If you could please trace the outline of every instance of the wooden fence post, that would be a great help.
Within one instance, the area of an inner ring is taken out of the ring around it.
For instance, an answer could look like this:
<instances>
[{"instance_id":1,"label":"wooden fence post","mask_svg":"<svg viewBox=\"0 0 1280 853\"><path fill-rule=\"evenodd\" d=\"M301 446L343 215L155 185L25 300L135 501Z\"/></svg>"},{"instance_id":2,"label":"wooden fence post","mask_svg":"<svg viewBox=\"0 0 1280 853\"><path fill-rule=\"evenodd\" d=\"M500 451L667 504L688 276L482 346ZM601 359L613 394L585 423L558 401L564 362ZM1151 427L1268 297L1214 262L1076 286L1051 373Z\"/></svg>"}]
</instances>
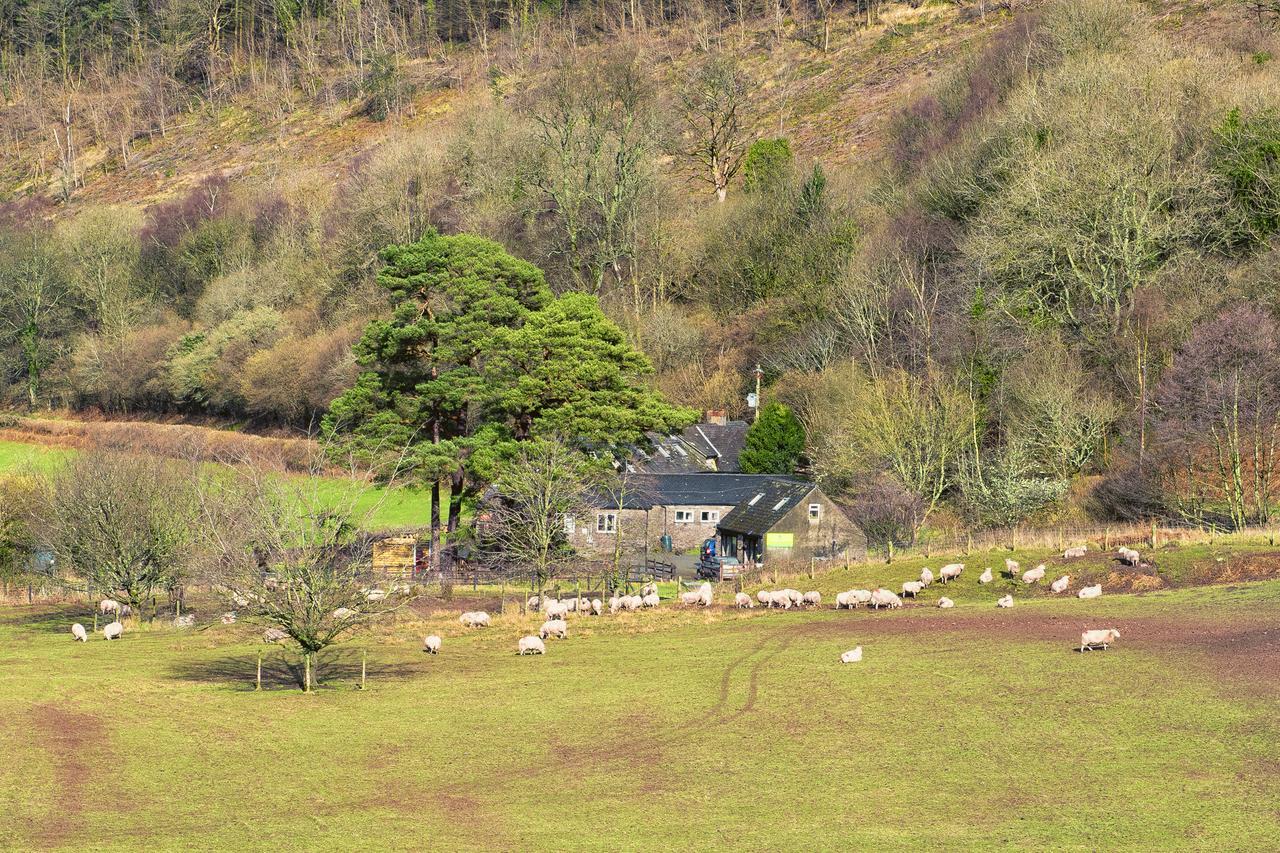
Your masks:
<instances>
[{"instance_id":1,"label":"wooden fence post","mask_svg":"<svg viewBox=\"0 0 1280 853\"><path fill-rule=\"evenodd\" d=\"M360 689L365 691L366 687L367 659L367 648L362 651L362 661L361 678Z\"/></svg>"},{"instance_id":2,"label":"wooden fence post","mask_svg":"<svg viewBox=\"0 0 1280 853\"><path fill-rule=\"evenodd\" d=\"M261 691L262 665L262 654L259 650L257 658L257 663L255 687L255 691Z\"/></svg>"}]
</instances>

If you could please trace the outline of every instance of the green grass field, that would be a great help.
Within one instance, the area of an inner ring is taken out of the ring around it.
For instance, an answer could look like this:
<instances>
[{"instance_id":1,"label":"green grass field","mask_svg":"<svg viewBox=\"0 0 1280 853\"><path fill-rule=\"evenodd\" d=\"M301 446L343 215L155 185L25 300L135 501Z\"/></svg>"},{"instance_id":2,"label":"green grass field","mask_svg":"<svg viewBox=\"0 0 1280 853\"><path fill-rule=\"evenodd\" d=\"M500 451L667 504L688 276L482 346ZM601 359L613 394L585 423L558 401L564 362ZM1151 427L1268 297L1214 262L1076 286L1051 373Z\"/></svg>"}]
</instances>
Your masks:
<instances>
[{"instance_id":1,"label":"green grass field","mask_svg":"<svg viewBox=\"0 0 1280 853\"><path fill-rule=\"evenodd\" d=\"M657 611L572 620L569 640L549 642L546 657L517 658L514 643L541 620L509 611L489 629L464 635L455 620L468 601L415 613L328 652L321 665L322 689L308 697L296 689L285 650L261 645L248 625L139 629L118 642L73 643L66 630L85 608L19 607L0 611L0 835L12 849L491 849L1132 849L1265 850L1280 847L1280 580L1107 597L1091 602L1030 597L1004 612L971 580L951 590L961 603L949 612L922 604L894 612L681 610L667 602ZM1124 635L1112 652L1073 652L1082 627L1114 627ZM265 648L267 690L251 690L256 654ZM439 658L418 651L428 630L446 638ZM858 643L866 650L862 664L841 666L837 655ZM364 650L368 650L370 689L356 690ZM842 586L838 572L813 585Z\"/></svg>"},{"instance_id":2,"label":"green grass field","mask_svg":"<svg viewBox=\"0 0 1280 853\"><path fill-rule=\"evenodd\" d=\"M404 488L373 488L336 477L307 478L305 483L302 475L289 475L304 489L308 489L320 503L349 504L355 518L362 520L369 528L376 531L409 527L425 527L429 521L430 493L424 490ZM0 440L0 472L19 471L46 475L77 451L68 449Z\"/></svg>"}]
</instances>

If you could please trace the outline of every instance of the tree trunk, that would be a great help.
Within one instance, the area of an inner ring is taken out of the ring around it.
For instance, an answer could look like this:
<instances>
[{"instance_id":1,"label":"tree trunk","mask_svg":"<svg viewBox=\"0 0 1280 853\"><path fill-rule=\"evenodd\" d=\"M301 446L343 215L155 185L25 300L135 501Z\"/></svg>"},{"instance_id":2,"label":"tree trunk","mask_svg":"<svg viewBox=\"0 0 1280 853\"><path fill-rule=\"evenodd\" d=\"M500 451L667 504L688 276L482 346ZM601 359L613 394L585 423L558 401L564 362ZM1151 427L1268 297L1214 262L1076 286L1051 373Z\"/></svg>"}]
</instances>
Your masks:
<instances>
[{"instance_id":1,"label":"tree trunk","mask_svg":"<svg viewBox=\"0 0 1280 853\"><path fill-rule=\"evenodd\" d=\"M304 693L310 693L312 681L312 656L310 652L304 652L304 686L303 684Z\"/></svg>"}]
</instances>

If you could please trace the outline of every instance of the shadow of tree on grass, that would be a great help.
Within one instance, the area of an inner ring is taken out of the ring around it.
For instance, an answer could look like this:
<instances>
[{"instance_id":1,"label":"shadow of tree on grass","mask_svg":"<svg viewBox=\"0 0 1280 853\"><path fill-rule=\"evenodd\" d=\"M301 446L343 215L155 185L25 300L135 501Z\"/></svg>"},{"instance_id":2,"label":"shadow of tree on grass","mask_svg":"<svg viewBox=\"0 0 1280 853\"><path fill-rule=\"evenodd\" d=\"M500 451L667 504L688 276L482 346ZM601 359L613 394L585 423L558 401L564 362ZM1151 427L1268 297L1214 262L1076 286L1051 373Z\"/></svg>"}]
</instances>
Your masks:
<instances>
[{"instance_id":1,"label":"shadow of tree on grass","mask_svg":"<svg viewBox=\"0 0 1280 853\"><path fill-rule=\"evenodd\" d=\"M169 670L168 675L176 680L223 683L249 690L255 689L258 658L256 654L240 654L214 658L177 661ZM316 655L313 661L313 689L351 689L360 685L363 652L354 648L328 649ZM303 662L300 652L273 646L264 648L262 654L262 689L301 689L303 681ZM403 662L380 661L370 656L364 673L371 687L379 681L401 681L410 679L424 670L421 666Z\"/></svg>"}]
</instances>

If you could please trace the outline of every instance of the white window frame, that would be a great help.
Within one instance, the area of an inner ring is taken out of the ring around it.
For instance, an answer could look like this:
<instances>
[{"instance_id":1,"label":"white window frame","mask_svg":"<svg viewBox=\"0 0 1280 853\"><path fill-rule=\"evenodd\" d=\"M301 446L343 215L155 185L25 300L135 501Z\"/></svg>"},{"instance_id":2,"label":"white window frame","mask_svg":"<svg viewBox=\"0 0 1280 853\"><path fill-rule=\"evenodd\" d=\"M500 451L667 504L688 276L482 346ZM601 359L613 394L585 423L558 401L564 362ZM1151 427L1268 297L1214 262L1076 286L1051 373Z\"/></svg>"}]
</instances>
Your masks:
<instances>
[{"instance_id":1,"label":"white window frame","mask_svg":"<svg viewBox=\"0 0 1280 853\"><path fill-rule=\"evenodd\" d=\"M681 524L689 524L694 523L694 511L685 509L676 509L674 512L674 523Z\"/></svg>"},{"instance_id":2,"label":"white window frame","mask_svg":"<svg viewBox=\"0 0 1280 853\"><path fill-rule=\"evenodd\" d=\"M705 524L718 523L720 519L720 510L702 510L700 514L701 522Z\"/></svg>"},{"instance_id":3,"label":"white window frame","mask_svg":"<svg viewBox=\"0 0 1280 853\"><path fill-rule=\"evenodd\" d=\"M601 533L615 533L617 529L617 513L601 511L596 513L596 532Z\"/></svg>"},{"instance_id":4,"label":"white window frame","mask_svg":"<svg viewBox=\"0 0 1280 853\"><path fill-rule=\"evenodd\" d=\"M821 520L821 503L810 503L808 506L808 517L811 522L816 522Z\"/></svg>"},{"instance_id":5,"label":"white window frame","mask_svg":"<svg viewBox=\"0 0 1280 853\"><path fill-rule=\"evenodd\" d=\"M574 516L566 514L563 518L564 527L564 531L566 535L571 537L575 535L576 531L576 520Z\"/></svg>"}]
</instances>

